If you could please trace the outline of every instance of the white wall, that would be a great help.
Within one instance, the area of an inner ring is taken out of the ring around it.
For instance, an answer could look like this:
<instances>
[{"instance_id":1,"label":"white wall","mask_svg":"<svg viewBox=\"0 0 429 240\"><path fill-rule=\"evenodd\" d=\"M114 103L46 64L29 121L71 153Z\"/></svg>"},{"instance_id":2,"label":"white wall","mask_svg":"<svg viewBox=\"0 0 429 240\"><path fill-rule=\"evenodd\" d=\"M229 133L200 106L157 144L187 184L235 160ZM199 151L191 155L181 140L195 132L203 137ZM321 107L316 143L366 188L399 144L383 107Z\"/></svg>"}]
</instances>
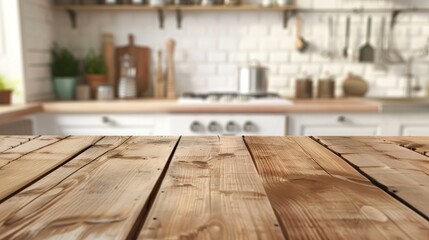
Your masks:
<instances>
[{"instance_id":1,"label":"white wall","mask_svg":"<svg viewBox=\"0 0 429 240\"><path fill-rule=\"evenodd\" d=\"M50 50L54 41L54 23L52 6L50 0L20 0L21 6L21 15L23 38L23 47L25 70L25 77L26 97L28 102L53 98L51 77L50 70Z\"/></svg>"},{"instance_id":2,"label":"white wall","mask_svg":"<svg viewBox=\"0 0 429 240\"><path fill-rule=\"evenodd\" d=\"M310 13L302 14L304 25L304 36L312 45L310 53L300 54L294 48L295 29L293 20L287 29L282 28L282 14L278 12L184 12L183 26L181 30L176 29L174 13L169 12L166 16L165 29L159 29L156 12L91 12L78 14L78 29L72 29L67 14L59 11L54 17L55 31L55 38L59 43L72 49L82 56L90 49L101 49L101 34L105 32L114 32L118 45L126 44L128 33L135 33L137 44L150 46L153 50L165 47L166 40L171 37L177 40L176 69L179 91L232 91L236 89L236 67L250 59L257 59L270 68L271 76L270 81L271 89L287 96L292 96L294 91L294 79L299 73L306 72L316 77L326 71L337 76L339 92L341 82L349 71L364 76L370 83L371 89L369 94L373 96L400 96L404 94L404 66L401 64L391 65L388 71L375 71L372 65L347 61L340 58L332 61L321 56L320 52L327 44L327 16L333 17L338 27L338 52L343 48L345 23L346 14L316 14ZM429 36L429 13L405 14L400 16L395 37L399 50L404 53L423 46ZM419 0L409 1L401 0L295 0L303 8L354 8L358 7L377 8L386 8L417 6L429 8L429 1ZM351 13L352 19L352 41L355 47L363 45L366 16ZM424 84L429 77L427 61L415 65L414 70ZM376 35L381 17L385 17L389 22L389 14L373 14L373 32L372 45L376 44Z\"/></svg>"}]
</instances>

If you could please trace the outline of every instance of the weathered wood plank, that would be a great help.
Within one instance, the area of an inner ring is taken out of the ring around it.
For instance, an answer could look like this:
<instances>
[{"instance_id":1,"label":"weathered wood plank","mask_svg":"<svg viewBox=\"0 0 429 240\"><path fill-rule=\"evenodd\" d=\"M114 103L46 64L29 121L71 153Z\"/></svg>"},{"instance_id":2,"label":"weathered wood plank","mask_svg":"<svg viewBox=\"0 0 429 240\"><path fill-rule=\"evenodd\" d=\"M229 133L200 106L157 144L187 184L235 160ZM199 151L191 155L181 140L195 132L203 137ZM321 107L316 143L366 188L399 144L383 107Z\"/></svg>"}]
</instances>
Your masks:
<instances>
[{"instance_id":1,"label":"weathered wood plank","mask_svg":"<svg viewBox=\"0 0 429 240\"><path fill-rule=\"evenodd\" d=\"M429 137L381 137L382 139L399 145L412 150L420 153L424 155L429 156Z\"/></svg>"},{"instance_id":2,"label":"weathered wood plank","mask_svg":"<svg viewBox=\"0 0 429 240\"><path fill-rule=\"evenodd\" d=\"M0 202L15 192L59 166L81 151L98 141L101 137L70 137L32 152L4 166L0 170Z\"/></svg>"},{"instance_id":3,"label":"weathered wood plank","mask_svg":"<svg viewBox=\"0 0 429 240\"><path fill-rule=\"evenodd\" d=\"M20 158L25 155L30 153L41 148L42 148L59 141L65 138L66 137L54 136L40 136L42 137L35 138L30 141L24 143L15 147L0 153L0 169L4 166Z\"/></svg>"},{"instance_id":4,"label":"weathered wood plank","mask_svg":"<svg viewBox=\"0 0 429 240\"><path fill-rule=\"evenodd\" d=\"M20 145L38 137L39 136L0 136L0 152L2 152Z\"/></svg>"},{"instance_id":5,"label":"weathered wood plank","mask_svg":"<svg viewBox=\"0 0 429 240\"><path fill-rule=\"evenodd\" d=\"M0 224L0 239L126 239L134 228L148 203L149 198L155 186L159 182L160 178L178 139L177 137L132 137L123 144L80 169L61 182L15 212L8 215Z\"/></svg>"},{"instance_id":6,"label":"weathered wood plank","mask_svg":"<svg viewBox=\"0 0 429 240\"><path fill-rule=\"evenodd\" d=\"M7 219L10 218L10 215L24 207L44 194L46 194L72 174L93 161L94 161L107 152L113 150L126 141L130 137L104 137L104 138L68 162L38 181L18 193L0 204L0 225L4 225Z\"/></svg>"},{"instance_id":7,"label":"weathered wood plank","mask_svg":"<svg viewBox=\"0 0 429 240\"><path fill-rule=\"evenodd\" d=\"M370 137L341 137L334 139L325 140L325 137L317 137L321 143L325 145L365 173L389 191L411 205L429 220L429 159L428 157L391 143L385 142L383 139Z\"/></svg>"},{"instance_id":8,"label":"weathered wood plank","mask_svg":"<svg viewBox=\"0 0 429 240\"><path fill-rule=\"evenodd\" d=\"M264 180L265 189L287 237L293 239L426 239L429 235L429 222L375 186L343 160L310 138L302 137L245 137L246 142L254 158L255 163L260 174Z\"/></svg>"},{"instance_id":9,"label":"weathered wood plank","mask_svg":"<svg viewBox=\"0 0 429 240\"><path fill-rule=\"evenodd\" d=\"M251 158L241 137L182 137L162 185L140 234L139 239L284 239L279 226L262 184Z\"/></svg>"}]
</instances>

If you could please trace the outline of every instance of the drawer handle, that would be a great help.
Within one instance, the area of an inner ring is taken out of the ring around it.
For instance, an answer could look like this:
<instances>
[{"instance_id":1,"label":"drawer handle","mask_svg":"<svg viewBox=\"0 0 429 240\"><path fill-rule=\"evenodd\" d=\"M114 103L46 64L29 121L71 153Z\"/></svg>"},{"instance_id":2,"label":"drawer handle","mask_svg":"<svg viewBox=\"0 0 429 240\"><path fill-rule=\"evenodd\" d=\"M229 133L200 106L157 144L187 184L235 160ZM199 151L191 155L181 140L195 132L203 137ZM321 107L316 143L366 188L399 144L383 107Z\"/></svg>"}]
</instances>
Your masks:
<instances>
[{"instance_id":1,"label":"drawer handle","mask_svg":"<svg viewBox=\"0 0 429 240\"><path fill-rule=\"evenodd\" d=\"M346 117L344 116L339 116L337 120L338 122L342 123L346 122Z\"/></svg>"},{"instance_id":2,"label":"drawer handle","mask_svg":"<svg viewBox=\"0 0 429 240\"><path fill-rule=\"evenodd\" d=\"M107 116L103 116L102 119L102 121L104 124L113 125L116 123L108 117Z\"/></svg>"}]
</instances>

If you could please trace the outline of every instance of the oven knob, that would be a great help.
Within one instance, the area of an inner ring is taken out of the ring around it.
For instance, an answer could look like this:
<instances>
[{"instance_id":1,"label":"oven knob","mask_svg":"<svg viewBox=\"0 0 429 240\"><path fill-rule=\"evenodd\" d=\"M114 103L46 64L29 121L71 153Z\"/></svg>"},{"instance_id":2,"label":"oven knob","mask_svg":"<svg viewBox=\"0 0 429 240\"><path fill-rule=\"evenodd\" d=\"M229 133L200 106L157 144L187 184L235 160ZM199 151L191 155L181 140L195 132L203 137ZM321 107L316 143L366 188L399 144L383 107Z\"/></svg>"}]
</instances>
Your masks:
<instances>
[{"instance_id":1,"label":"oven knob","mask_svg":"<svg viewBox=\"0 0 429 240\"><path fill-rule=\"evenodd\" d=\"M216 122L210 122L208 128L209 131L212 132L221 132L222 128L220 124Z\"/></svg>"},{"instance_id":2,"label":"oven knob","mask_svg":"<svg viewBox=\"0 0 429 240\"><path fill-rule=\"evenodd\" d=\"M196 121L192 123L190 127L191 131L195 133L202 132L204 129L204 127L200 122Z\"/></svg>"},{"instance_id":3,"label":"oven knob","mask_svg":"<svg viewBox=\"0 0 429 240\"><path fill-rule=\"evenodd\" d=\"M252 122L251 121L247 121L247 123L246 121L243 128L245 132L255 132L257 129L256 125Z\"/></svg>"},{"instance_id":4,"label":"oven knob","mask_svg":"<svg viewBox=\"0 0 429 240\"><path fill-rule=\"evenodd\" d=\"M239 130L239 125L232 121L231 121L229 122L228 122L226 126L226 130L229 132L238 132Z\"/></svg>"}]
</instances>

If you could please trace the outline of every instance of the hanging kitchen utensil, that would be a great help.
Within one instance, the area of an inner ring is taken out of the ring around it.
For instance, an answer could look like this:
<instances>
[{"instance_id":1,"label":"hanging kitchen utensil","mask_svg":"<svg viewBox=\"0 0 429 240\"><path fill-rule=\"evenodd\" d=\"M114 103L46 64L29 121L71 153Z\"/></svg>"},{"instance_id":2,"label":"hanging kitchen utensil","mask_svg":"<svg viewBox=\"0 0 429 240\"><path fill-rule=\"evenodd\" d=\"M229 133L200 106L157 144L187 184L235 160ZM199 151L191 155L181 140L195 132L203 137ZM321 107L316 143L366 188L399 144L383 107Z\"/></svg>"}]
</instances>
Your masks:
<instances>
[{"instance_id":1,"label":"hanging kitchen utensil","mask_svg":"<svg viewBox=\"0 0 429 240\"><path fill-rule=\"evenodd\" d=\"M370 42L371 38L371 33L372 19L373 18L369 17L367 23L367 33L366 42L364 46L362 46L359 52L359 61L362 62L367 63L374 62L375 56L375 52L373 47L372 47Z\"/></svg>"},{"instance_id":2,"label":"hanging kitchen utensil","mask_svg":"<svg viewBox=\"0 0 429 240\"><path fill-rule=\"evenodd\" d=\"M398 17L401 12L400 10L394 10L391 15L390 29L389 31L388 40L388 44L386 57L388 62L393 63L401 63L405 62L404 58L400 55L399 51L396 49L394 35L394 31L396 24L397 17Z\"/></svg>"},{"instance_id":3,"label":"hanging kitchen utensil","mask_svg":"<svg viewBox=\"0 0 429 240\"><path fill-rule=\"evenodd\" d=\"M302 36L302 22L300 17L298 16L296 16L296 47L299 52L302 53L306 51L308 47L308 43Z\"/></svg>"},{"instance_id":4,"label":"hanging kitchen utensil","mask_svg":"<svg viewBox=\"0 0 429 240\"><path fill-rule=\"evenodd\" d=\"M321 51L321 55L324 57L326 57L332 60L336 57L336 38L334 38L335 33L334 26L334 21L332 17L329 17L328 19L327 30L328 30L327 34L327 38L326 42L327 42L326 50Z\"/></svg>"},{"instance_id":5,"label":"hanging kitchen utensil","mask_svg":"<svg viewBox=\"0 0 429 240\"><path fill-rule=\"evenodd\" d=\"M176 98L175 87L175 82L174 63L174 56L175 42L172 38L167 41L167 57L168 61L167 78L167 86L166 91L167 89L167 94L166 94L168 99L172 99Z\"/></svg>"},{"instance_id":6,"label":"hanging kitchen utensil","mask_svg":"<svg viewBox=\"0 0 429 240\"><path fill-rule=\"evenodd\" d=\"M374 67L376 70L383 70L383 71L387 70L387 66L385 60L386 58L385 53L386 55L385 42L385 18L383 17L380 24L380 29L378 34L379 34L377 41L375 56L375 60Z\"/></svg>"},{"instance_id":7,"label":"hanging kitchen utensil","mask_svg":"<svg viewBox=\"0 0 429 240\"><path fill-rule=\"evenodd\" d=\"M131 33L129 36L129 42L127 46L123 47L118 47L116 50L116 61L117 71L116 69L117 78L115 79L119 79L120 75L120 71L119 70L122 57L126 54L130 55L134 61L136 70L137 97L142 96L149 86L150 70L150 49L147 47L141 47L135 45L134 37Z\"/></svg>"},{"instance_id":8,"label":"hanging kitchen utensil","mask_svg":"<svg viewBox=\"0 0 429 240\"><path fill-rule=\"evenodd\" d=\"M345 45L343 51L343 56L346 60L348 58L350 49L350 30L351 20L349 16L348 16L346 20L346 24L345 39Z\"/></svg>"}]
</instances>

